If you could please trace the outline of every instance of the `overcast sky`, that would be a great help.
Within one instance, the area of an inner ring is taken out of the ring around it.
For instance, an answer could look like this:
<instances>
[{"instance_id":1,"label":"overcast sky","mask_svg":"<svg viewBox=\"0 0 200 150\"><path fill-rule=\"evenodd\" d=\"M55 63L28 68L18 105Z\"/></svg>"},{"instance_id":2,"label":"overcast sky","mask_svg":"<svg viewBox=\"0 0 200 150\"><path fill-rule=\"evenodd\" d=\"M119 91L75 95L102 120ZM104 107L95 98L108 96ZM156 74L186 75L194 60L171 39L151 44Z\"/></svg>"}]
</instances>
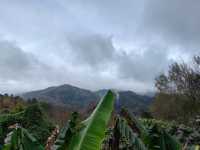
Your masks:
<instances>
[{"instance_id":1,"label":"overcast sky","mask_svg":"<svg viewBox=\"0 0 200 150\"><path fill-rule=\"evenodd\" d=\"M62 84L70 84L84 88L94 90L102 88L113 88L127 90L133 90L137 92L146 92L154 90L154 78L162 72L166 70L169 64L176 60L188 60L191 56L200 52L200 0L0 0L0 93L8 92L15 93L44 88L50 86Z\"/></svg>"}]
</instances>

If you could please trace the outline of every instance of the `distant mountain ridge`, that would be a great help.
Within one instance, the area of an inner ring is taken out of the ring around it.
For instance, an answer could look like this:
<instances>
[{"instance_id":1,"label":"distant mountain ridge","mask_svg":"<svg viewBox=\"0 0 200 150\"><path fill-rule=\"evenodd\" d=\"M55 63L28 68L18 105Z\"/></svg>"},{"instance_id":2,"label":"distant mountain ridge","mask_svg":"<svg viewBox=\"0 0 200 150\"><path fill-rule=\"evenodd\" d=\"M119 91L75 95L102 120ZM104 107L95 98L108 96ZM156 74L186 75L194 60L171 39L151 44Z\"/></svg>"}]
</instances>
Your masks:
<instances>
[{"instance_id":1,"label":"distant mountain ridge","mask_svg":"<svg viewBox=\"0 0 200 150\"><path fill-rule=\"evenodd\" d=\"M137 114L143 111L147 111L148 107L149 107L153 100L153 97L145 95L141 95L136 93L132 91L118 91L119 97L119 99L121 107L126 107L124 108L130 109L128 110L136 114ZM99 96L102 96L106 94L107 90L105 89L101 90L100 90L96 92Z\"/></svg>"},{"instance_id":2,"label":"distant mountain ridge","mask_svg":"<svg viewBox=\"0 0 200 150\"><path fill-rule=\"evenodd\" d=\"M51 87L41 90L29 92L22 94L22 97L26 99L30 99L34 98L52 103L61 104L68 104L80 106L84 106L93 101L96 101L99 97L99 96L92 92L88 90L79 88L71 85L70 85L67 84L59 86Z\"/></svg>"},{"instance_id":3,"label":"distant mountain ridge","mask_svg":"<svg viewBox=\"0 0 200 150\"><path fill-rule=\"evenodd\" d=\"M22 94L22 97L26 99L30 99L34 98L52 103L59 104L70 105L80 107L85 107L89 105L91 103L97 102L107 91L107 89L104 89L96 91L92 91L73 86L68 84L63 84L65 85L51 87L41 90L29 92ZM153 98L148 96L140 95L132 91L119 91L119 98L121 106L127 108L131 111L135 113L139 112L142 110L146 110L147 108L151 103Z\"/></svg>"}]
</instances>

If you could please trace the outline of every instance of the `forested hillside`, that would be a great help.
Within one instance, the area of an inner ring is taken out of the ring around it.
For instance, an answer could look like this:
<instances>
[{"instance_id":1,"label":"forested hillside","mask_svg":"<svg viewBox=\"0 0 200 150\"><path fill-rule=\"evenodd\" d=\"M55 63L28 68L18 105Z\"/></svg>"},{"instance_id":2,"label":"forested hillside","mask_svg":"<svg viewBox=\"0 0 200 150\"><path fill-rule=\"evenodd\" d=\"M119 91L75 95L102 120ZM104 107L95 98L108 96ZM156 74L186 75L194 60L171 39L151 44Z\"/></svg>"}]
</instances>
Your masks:
<instances>
[{"instance_id":1,"label":"forested hillside","mask_svg":"<svg viewBox=\"0 0 200 150\"><path fill-rule=\"evenodd\" d=\"M99 98L96 94L91 91L83 89L73 86L65 84L65 85L58 86L54 87L50 87L46 89L30 92L24 93L22 96L23 98L28 99L36 98L36 99L45 101L56 104L65 104L80 107L86 106L90 103L95 101Z\"/></svg>"},{"instance_id":2,"label":"forested hillside","mask_svg":"<svg viewBox=\"0 0 200 150\"><path fill-rule=\"evenodd\" d=\"M23 98L28 100L29 99L36 98L41 101L45 101L49 103L60 105L64 105L76 109L86 110L88 106L96 105L98 103L99 99L105 95L108 90L104 89L105 90L93 91L87 90L79 88L74 86L69 85L65 84L67 85L63 85L54 87L49 87L49 88L37 91L29 92L22 95ZM149 110L148 109L148 108L152 102L153 98L153 97L138 94L134 92L130 91L120 91L118 92L119 96L119 100L121 101L120 106L125 107L130 111L137 115L142 113Z\"/></svg>"}]
</instances>

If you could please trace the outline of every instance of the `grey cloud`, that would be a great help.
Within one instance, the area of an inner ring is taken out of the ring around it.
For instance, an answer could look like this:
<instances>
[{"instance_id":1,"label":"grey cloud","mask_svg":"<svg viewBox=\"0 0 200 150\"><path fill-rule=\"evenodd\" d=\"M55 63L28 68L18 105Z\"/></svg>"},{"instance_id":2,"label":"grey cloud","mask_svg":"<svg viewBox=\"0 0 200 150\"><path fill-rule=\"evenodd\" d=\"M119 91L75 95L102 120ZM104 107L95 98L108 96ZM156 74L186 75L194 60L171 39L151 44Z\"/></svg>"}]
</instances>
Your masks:
<instances>
[{"instance_id":1,"label":"grey cloud","mask_svg":"<svg viewBox=\"0 0 200 150\"><path fill-rule=\"evenodd\" d=\"M156 46L149 46L142 54L138 54L132 53L131 54L123 53L123 54L119 56L118 63L118 68L120 73L120 77L125 78L131 78L138 81L145 83L153 83L156 76L160 73L166 70L167 66L168 65L170 61L167 57L167 53L168 52L164 51L164 48Z\"/></svg>"},{"instance_id":2,"label":"grey cloud","mask_svg":"<svg viewBox=\"0 0 200 150\"><path fill-rule=\"evenodd\" d=\"M15 44L12 42L1 40L0 43L0 53L1 51L0 60L0 65L1 71L0 69L1 78L5 78L3 79L10 78L14 78L18 79L23 76L29 71L30 67L33 67L35 61L31 56L27 54Z\"/></svg>"},{"instance_id":3,"label":"grey cloud","mask_svg":"<svg viewBox=\"0 0 200 150\"><path fill-rule=\"evenodd\" d=\"M29 90L35 87L44 85L48 83L52 77L47 74L52 72L52 68L39 61L34 55L28 52L26 52L14 42L0 39L0 54L1 52L0 59L0 86L0 91L3 92L20 92L25 90Z\"/></svg>"},{"instance_id":4,"label":"grey cloud","mask_svg":"<svg viewBox=\"0 0 200 150\"><path fill-rule=\"evenodd\" d=\"M109 70L111 68L115 68L117 73L118 77L122 79L130 79L141 82L153 82L154 78L160 73L166 69L170 61L168 58L168 53L167 48L157 45L150 45L143 49L144 53L138 54L134 53L134 49L129 53L125 52L123 49L119 50L114 47L111 38L101 35L94 34L96 35L84 36L76 36L72 39L69 40L72 47L71 51L75 54L75 61L83 62L81 64L86 64L95 69L100 69L96 66L104 66L104 70ZM101 67L99 72L104 71ZM136 51L140 51L137 48ZM104 65L106 63L106 68ZM112 72L109 73L112 74Z\"/></svg>"},{"instance_id":5,"label":"grey cloud","mask_svg":"<svg viewBox=\"0 0 200 150\"><path fill-rule=\"evenodd\" d=\"M104 65L105 63L112 62L112 60L115 56L115 48L113 47L112 38L110 37L105 36L97 34L91 34L89 35L80 35L72 36L68 38L69 45L71 46L71 51L73 56L74 55L75 56L75 60L78 60L80 64L80 62L82 62L88 65L96 67L97 66Z\"/></svg>"},{"instance_id":6,"label":"grey cloud","mask_svg":"<svg viewBox=\"0 0 200 150\"><path fill-rule=\"evenodd\" d=\"M66 0L43 0L42 2L38 0L6 0L0 2L0 35L9 40L5 41L0 40L0 48L1 52L0 59L0 84L0 92L6 88L10 91L29 90L57 84L70 83L79 86L92 89L108 87L114 87L126 89L143 90L152 89L154 78L158 73L164 71L171 61L170 57L176 59L184 54L190 56L199 51L200 47L199 43L200 39L200 12L200 2L197 0L168 0L170 1L158 0L148 1L142 0L138 1L128 0ZM18 44L13 44L10 40L14 40Z\"/></svg>"},{"instance_id":7,"label":"grey cloud","mask_svg":"<svg viewBox=\"0 0 200 150\"><path fill-rule=\"evenodd\" d=\"M200 37L200 12L199 14L200 6L200 1L194 0L173 0L165 1L155 0L153 1L148 1L145 7L143 19L141 22L141 28L139 31L143 30L143 32L144 36L148 36L148 34L153 35L155 39L156 36L162 38L162 40L167 43L165 44L172 45L177 45L181 46L184 51L186 46L188 51L189 50L196 50L200 47L199 43Z\"/></svg>"}]
</instances>

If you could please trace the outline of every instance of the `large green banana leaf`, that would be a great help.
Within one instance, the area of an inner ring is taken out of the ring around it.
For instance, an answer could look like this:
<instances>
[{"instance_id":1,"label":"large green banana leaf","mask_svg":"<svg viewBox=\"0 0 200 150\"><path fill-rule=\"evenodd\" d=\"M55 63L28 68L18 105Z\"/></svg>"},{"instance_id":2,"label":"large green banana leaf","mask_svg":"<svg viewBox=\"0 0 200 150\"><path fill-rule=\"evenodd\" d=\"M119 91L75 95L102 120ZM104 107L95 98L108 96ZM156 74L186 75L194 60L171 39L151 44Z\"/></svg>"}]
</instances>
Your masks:
<instances>
[{"instance_id":1,"label":"large green banana leaf","mask_svg":"<svg viewBox=\"0 0 200 150\"><path fill-rule=\"evenodd\" d=\"M68 147L67 146L67 150L100 150L102 142L105 136L105 132L107 124L110 119L111 114L113 110L115 97L116 97L114 93L112 91L108 91L106 95L100 101L96 108L93 112L90 117L83 122L82 123L82 127L72 138Z\"/></svg>"}]
</instances>

